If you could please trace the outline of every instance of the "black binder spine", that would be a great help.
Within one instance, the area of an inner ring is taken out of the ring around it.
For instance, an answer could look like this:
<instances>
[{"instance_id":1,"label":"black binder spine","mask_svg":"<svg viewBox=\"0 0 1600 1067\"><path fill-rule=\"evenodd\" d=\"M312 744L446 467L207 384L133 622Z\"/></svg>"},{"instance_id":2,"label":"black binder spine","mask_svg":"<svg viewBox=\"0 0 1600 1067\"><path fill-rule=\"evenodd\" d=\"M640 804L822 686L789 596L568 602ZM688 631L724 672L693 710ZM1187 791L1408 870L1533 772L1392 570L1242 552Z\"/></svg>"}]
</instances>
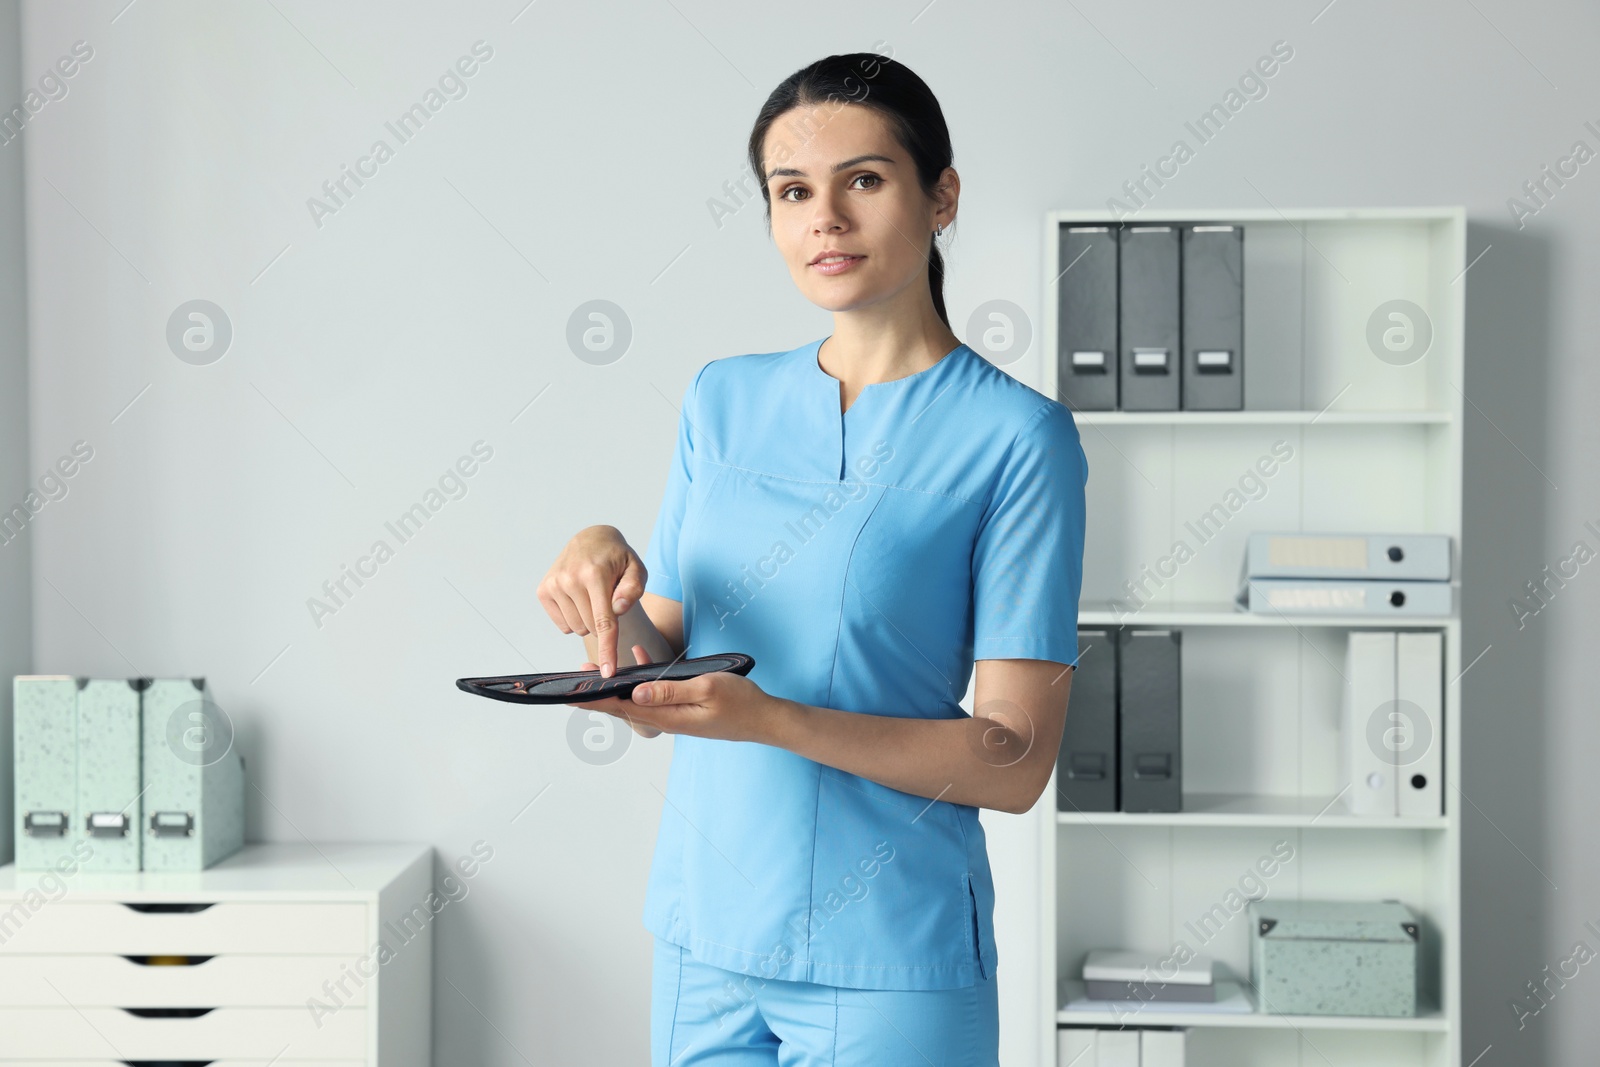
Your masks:
<instances>
[{"instance_id":1,"label":"black binder spine","mask_svg":"<svg viewBox=\"0 0 1600 1067\"><path fill-rule=\"evenodd\" d=\"M1129 224L1121 230L1120 287L1121 408L1125 410L1177 410L1180 405L1180 365L1181 263L1179 230L1176 225L1142 226Z\"/></svg>"},{"instance_id":2,"label":"black binder spine","mask_svg":"<svg viewBox=\"0 0 1600 1067\"><path fill-rule=\"evenodd\" d=\"M1228 225L1192 225L1183 230L1182 297L1182 325L1183 363L1181 389L1184 410L1243 410L1243 227Z\"/></svg>"},{"instance_id":3,"label":"black binder spine","mask_svg":"<svg viewBox=\"0 0 1600 1067\"><path fill-rule=\"evenodd\" d=\"M1118 316L1119 258L1118 223L1099 225L1062 225L1059 230L1058 321L1057 342L1058 400L1077 411L1115 410L1118 405Z\"/></svg>"},{"instance_id":4,"label":"black binder spine","mask_svg":"<svg viewBox=\"0 0 1600 1067\"><path fill-rule=\"evenodd\" d=\"M1122 635L1119 662L1120 672L1121 810L1127 812L1173 812L1182 811L1182 783L1180 631L1124 629Z\"/></svg>"},{"instance_id":5,"label":"black binder spine","mask_svg":"<svg viewBox=\"0 0 1600 1067\"><path fill-rule=\"evenodd\" d=\"M1079 658L1073 677L1065 726L1057 762L1057 809L1064 812L1106 812L1118 810L1117 644L1114 628L1079 628Z\"/></svg>"}]
</instances>

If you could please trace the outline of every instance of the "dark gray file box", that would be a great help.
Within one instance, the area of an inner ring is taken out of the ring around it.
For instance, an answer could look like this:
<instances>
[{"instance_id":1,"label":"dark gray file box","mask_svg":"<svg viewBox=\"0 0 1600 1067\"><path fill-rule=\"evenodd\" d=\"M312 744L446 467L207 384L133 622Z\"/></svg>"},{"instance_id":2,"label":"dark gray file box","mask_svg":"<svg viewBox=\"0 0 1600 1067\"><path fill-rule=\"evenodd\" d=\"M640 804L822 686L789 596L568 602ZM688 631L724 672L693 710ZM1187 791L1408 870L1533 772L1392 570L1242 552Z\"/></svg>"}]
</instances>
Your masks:
<instances>
[{"instance_id":1,"label":"dark gray file box","mask_svg":"<svg viewBox=\"0 0 1600 1067\"><path fill-rule=\"evenodd\" d=\"M1120 235L1120 405L1123 410L1177 410L1180 405L1180 237L1177 225L1152 226L1124 225Z\"/></svg>"},{"instance_id":2,"label":"dark gray file box","mask_svg":"<svg viewBox=\"0 0 1600 1067\"><path fill-rule=\"evenodd\" d=\"M1061 226L1059 233L1058 322L1058 399L1073 410L1098 411L1118 408L1118 264L1119 258L1118 223L1096 226Z\"/></svg>"},{"instance_id":3,"label":"dark gray file box","mask_svg":"<svg viewBox=\"0 0 1600 1067\"><path fill-rule=\"evenodd\" d=\"M1066 722L1057 762L1057 806L1059 811L1105 812L1118 810L1117 699L1117 644L1114 628L1079 628L1079 659L1073 676Z\"/></svg>"},{"instance_id":4,"label":"dark gray file box","mask_svg":"<svg viewBox=\"0 0 1600 1067\"><path fill-rule=\"evenodd\" d=\"M1125 629L1121 631L1119 655L1120 786L1122 812L1173 812L1182 811L1180 631Z\"/></svg>"},{"instance_id":5,"label":"dark gray file box","mask_svg":"<svg viewBox=\"0 0 1600 1067\"><path fill-rule=\"evenodd\" d=\"M1193 225L1182 230L1182 363L1181 401L1184 410L1243 410L1243 227L1223 225Z\"/></svg>"}]
</instances>

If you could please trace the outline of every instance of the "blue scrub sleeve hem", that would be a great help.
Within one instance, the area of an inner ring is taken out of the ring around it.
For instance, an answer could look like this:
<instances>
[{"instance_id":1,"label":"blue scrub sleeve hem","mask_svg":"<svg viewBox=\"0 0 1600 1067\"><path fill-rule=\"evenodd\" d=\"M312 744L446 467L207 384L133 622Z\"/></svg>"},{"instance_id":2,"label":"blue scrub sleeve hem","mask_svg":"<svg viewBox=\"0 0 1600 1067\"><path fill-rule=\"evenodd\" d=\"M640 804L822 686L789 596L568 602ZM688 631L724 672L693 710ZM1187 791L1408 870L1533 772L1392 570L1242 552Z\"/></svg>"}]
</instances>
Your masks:
<instances>
[{"instance_id":1,"label":"blue scrub sleeve hem","mask_svg":"<svg viewBox=\"0 0 1600 1067\"><path fill-rule=\"evenodd\" d=\"M1068 648L1056 642L1024 637L1011 638L991 638L974 643L974 661L988 659L1030 659L1052 661L1066 666L1075 664L1079 656L1075 636L1073 647Z\"/></svg>"},{"instance_id":2,"label":"blue scrub sleeve hem","mask_svg":"<svg viewBox=\"0 0 1600 1067\"><path fill-rule=\"evenodd\" d=\"M682 602L684 598L681 583L677 580L667 575L656 572L650 572L647 577L644 591L669 599Z\"/></svg>"}]
</instances>

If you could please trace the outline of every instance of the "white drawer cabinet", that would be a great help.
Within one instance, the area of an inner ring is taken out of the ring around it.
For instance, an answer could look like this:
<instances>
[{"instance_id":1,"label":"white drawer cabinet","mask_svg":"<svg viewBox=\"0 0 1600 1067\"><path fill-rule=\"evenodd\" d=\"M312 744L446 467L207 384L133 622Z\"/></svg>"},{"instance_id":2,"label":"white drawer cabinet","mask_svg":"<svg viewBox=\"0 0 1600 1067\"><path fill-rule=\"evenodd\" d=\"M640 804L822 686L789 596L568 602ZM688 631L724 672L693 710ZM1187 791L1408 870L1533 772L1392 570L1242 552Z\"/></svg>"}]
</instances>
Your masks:
<instances>
[{"instance_id":1,"label":"white drawer cabinet","mask_svg":"<svg viewBox=\"0 0 1600 1067\"><path fill-rule=\"evenodd\" d=\"M220 955L192 965L176 966L148 965L122 955L14 955L0 955L0 1004L8 1008L61 1007L67 1004L181 1008L199 1005L232 1007L302 1004L350 960L349 956L321 955ZM367 985L346 984L352 995L339 997L345 1005L363 1007L368 1003Z\"/></svg>"},{"instance_id":2,"label":"white drawer cabinet","mask_svg":"<svg viewBox=\"0 0 1600 1067\"><path fill-rule=\"evenodd\" d=\"M291 1054L365 1062L367 1021L365 1009L347 1007L315 1022L304 1006L213 1008L199 1015L153 1017L125 1009L81 1006L44 1008L0 1009L0 1033L10 1055L78 1060L113 1052L124 1060L170 1062L207 1062L221 1057L286 1061Z\"/></svg>"},{"instance_id":3,"label":"white drawer cabinet","mask_svg":"<svg viewBox=\"0 0 1600 1067\"><path fill-rule=\"evenodd\" d=\"M16 954L108 953L122 955L186 955L335 953L355 956L365 948L367 907L359 903L253 903L226 901L211 904L200 911L156 912L137 910L143 905L133 902L94 902L73 900L70 892L52 906L42 907L25 922L6 921L6 909L0 907L0 935L12 926L16 931L0 945L0 960Z\"/></svg>"},{"instance_id":4,"label":"white drawer cabinet","mask_svg":"<svg viewBox=\"0 0 1600 1067\"><path fill-rule=\"evenodd\" d=\"M205 1061L215 1067L260 1067L270 1061L302 1067L428 1067L431 1041L432 853L425 845L253 845L203 872L92 873L66 869L58 874L0 868L0 1067L112 1067L127 1061Z\"/></svg>"}]
</instances>

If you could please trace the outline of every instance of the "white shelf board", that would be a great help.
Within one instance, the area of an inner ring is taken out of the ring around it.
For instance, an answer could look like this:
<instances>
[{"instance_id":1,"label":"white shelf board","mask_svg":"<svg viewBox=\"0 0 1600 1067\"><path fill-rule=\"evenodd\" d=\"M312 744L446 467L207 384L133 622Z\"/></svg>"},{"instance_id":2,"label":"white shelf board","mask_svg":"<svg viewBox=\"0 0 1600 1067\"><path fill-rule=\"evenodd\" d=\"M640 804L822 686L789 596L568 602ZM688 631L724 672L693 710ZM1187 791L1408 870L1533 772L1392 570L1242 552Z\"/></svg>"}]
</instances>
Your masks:
<instances>
[{"instance_id":1,"label":"white shelf board","mask_svg":"<svg viewBox=\"0 0 1600 1067\"><path fill-rule=\"evenodd\" d=\"M1115 1011L1057 1010L1056 1020L1060 1024L1100 1027L1161 1027L1347 1030L1415 1032L1443 1032L1449 1029L1449 1021L1435 1008L1419 1006L1419 1015L1412 1017L1346 1016L1332 1015L1280 1015L1260 1012L1246 1013L1211 1013L1200 1011ZM1058 984L1058 1006L1082 995L1084 990L1082 981L1063 979ZM1246 985L1244 995L1254 1001L1250 989Z\"/></svg>"},{"instance_id":2,"label":"white shelf board","mask_svg":"<svg viewBox=\"0 0 1600 1067\"><path fill-rule=\"evenodd\" d=\"M1439 629L1456 621L1459 616L1314 614L1258 613L1243 610L1230 601L1182 603L1160 608L1147 608L1131 612L1115 610L1109 601L1081 601L1079 607L1079 626L1114 626L1118 625L1184 627L1217 626L1270 627L1380 627L1386 629Z\"/></svg>"},{"instance_id":3,"label":"white shelf board","mask_svg":"<svg viewBox=\"0 0 1600 1067\"><path fill-rule=\"evenodd\" d=\"M189 901L199 897L219 902L257 899L268 893L275 900L375 899L380 889L425 856L431 855L431 847L425 844L284 842L280 843L246 843L241 850L202 871L77 872L60 876L73 900ZM54 870L18 870L13 863L0 867L0 902L10 902L38 889L42 879L57 876Z\"/></svg>"},{"instance_id":4,"label":"white shelf board","mask_svg":"<svg viewBox=\"0 0 1600 1067\"><path fill-rule=\"evenodd\" d=\"M1072 413L1075 423L1083 425L1137 426L1142 425L1213 425L1236 426L1267 425L1444 425L1452 422L1452 412L1439 410L1353 411L1262 410L1234 411L1085 411L1073 408Z\"/></svg>"},{"instance_id":5,"label":"white shelf board","mask_svg":"<svg viewBox=\"0 0 1600 1067\"><path fill-rule=\"evenodd\" d=\"M1057 812L1057 820L1060 825L1125 826L1267 827L1387 830L1445 829L1450 824L1447 816L1399 817L1366 817L1351 814L1347 804L1340 798L1198 793L1183 796L1185 810L1175 813Z\"/></svg>"},{"instance_id":6,"label":"white shelf board","mask_svg":"<svg viewBox=\"0 0 1600 1067\"><path fill-rule=\"evenodd\" d=\"M1126 220L1137 224L1175 222L1228 222L1427 221L1454 222L1464 227L1466 210L1460 206L1420 206L1414 207L1323 208L1270 208L1142 209L1131 215L1100 209L1050 211L1047 216L1051 223L1101 222Z\"/></svg>"}]
</instances>

